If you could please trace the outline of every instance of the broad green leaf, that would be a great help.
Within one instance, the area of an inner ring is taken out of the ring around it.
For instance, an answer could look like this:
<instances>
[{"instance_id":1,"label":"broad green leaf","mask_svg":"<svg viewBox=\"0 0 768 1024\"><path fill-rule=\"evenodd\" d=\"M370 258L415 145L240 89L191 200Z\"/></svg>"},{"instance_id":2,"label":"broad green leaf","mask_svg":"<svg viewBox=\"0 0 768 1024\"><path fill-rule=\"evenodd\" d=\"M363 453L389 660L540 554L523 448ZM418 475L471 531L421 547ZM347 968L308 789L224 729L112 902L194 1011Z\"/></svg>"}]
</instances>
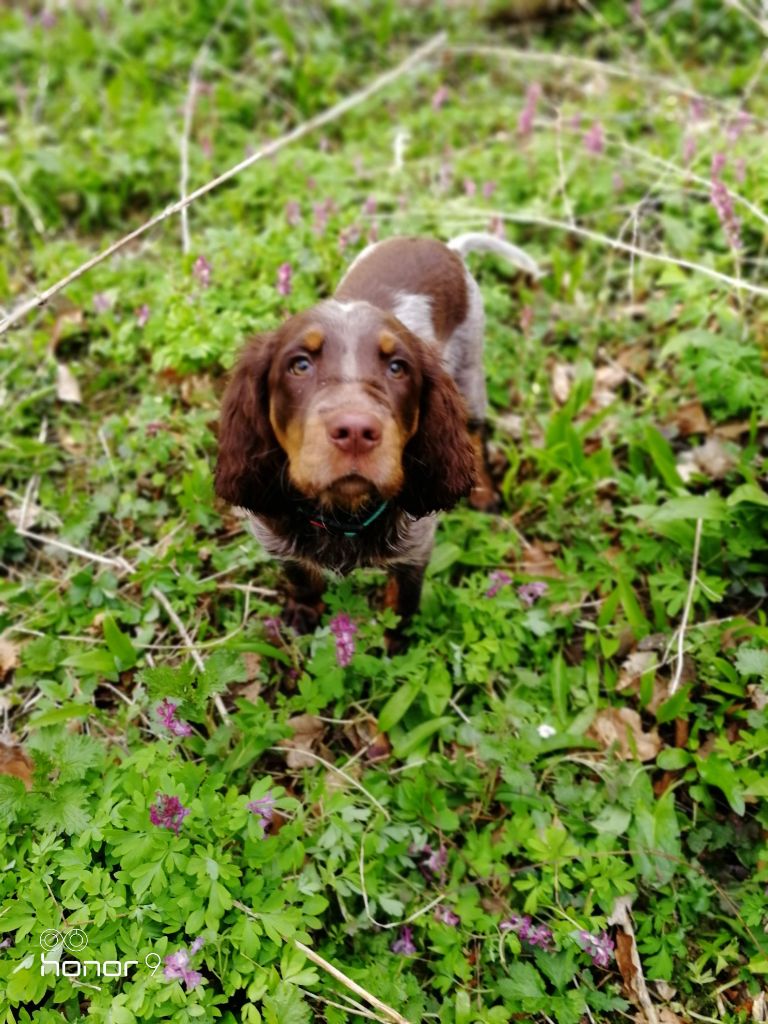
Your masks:
<instances>
[{"instance_id":1,"label":"broad green leaf","mask_svg":"<svg viewBox=\"0 0 768 1024\"><path fill-rule=\"evenodd\" d=\"M419 679L410 679L403 683L391 696L384 705L378 717L379 730L386 733L401 719L418 695L423 686L423 681Z\"/></svg>"},{"instance_id":2,"label":"broad green leaf","mask_svg":"<svg viewBox=\"0 0 768 1024\"><path fill-rule=\"evenodd\" d=\"M123 671L134 666L137 660L137 653L129 637L119 629L112 615L106 614L103 620L103 629L105 641L110 652L113 656L118 670Z\"/></svg>"},{"instance_id":3,"label":"broad green leaf","mask_svg":"<svg viewBox=\"0 0 768 1024\"><path fill-rule=\"evenodd\" d=\"M394 753L399 759L404 759L417 749L436 732L454 720L450 717L442 716L422 723L400 738L393 745Z\"/></svg>"}]
</instances>

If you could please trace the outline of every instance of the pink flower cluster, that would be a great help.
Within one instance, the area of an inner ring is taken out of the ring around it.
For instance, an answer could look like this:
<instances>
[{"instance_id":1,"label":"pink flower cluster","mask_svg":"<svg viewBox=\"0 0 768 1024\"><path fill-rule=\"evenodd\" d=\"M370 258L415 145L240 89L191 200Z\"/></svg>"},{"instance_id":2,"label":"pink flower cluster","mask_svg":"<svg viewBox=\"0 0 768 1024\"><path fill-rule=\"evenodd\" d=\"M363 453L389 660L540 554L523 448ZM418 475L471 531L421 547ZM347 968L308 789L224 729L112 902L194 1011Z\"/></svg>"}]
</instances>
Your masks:
<instances>
[{"instance_id":1,"label":"pink flower cluster","mask_svg":"<svg viewBox=\"0 0 768 1024\"><path fill-rule=\"evenodd\" d=\"M713 156L710 177L710 199L719 218L728 242L733 250L741 249L741 223L734 210L733 199L728 189L721 179L720 175L726 163L726 156L722 153L717 153Z\"/></svg>"},{"instance_id":2,"label":"pink flower cluster","mask_svg":"<svg viewBox=\"0 0 768 1024\"><path fill-rule=\"evenodd\" d=\"M279 294L285 296L290 295L292 290L292 265L288 262L283 262L278 269L276 289Z\"/></svg>"},{"instance_id":3,"label":"pink flower cluster","mask_svg":"<svg viewBox=\"0 0 768 1024\"><path fill-rule=\"evenodd\" d=\"M179 705L165 698L156 709L156 714L164 726L173 734L179 736L187 736L191 735L193 731L190 725L186 722L179 720L176 716L177 710Z\"/></svg>"},{"instance_id":4,"label":"pink flower cluster","mask_svg":"<svg viewBox=\"0 0 768 1024\"><path fill-rule=\"evenodd\" d=\"M534 581L529 583L520 585L517 590L518 597L526 606L531 607L537 599L547 593L549 588L547 583L543 581Z\"/></svg>"},{"instance_id":5,"label":"pink flower cluster","mask_svg":"<svg viewBox=\"0 0 768 1024\"><path fill-rule=\"evenodd\" d=\"M196 279L203 288L209 287L211 279L212 265L204 256L200 255L196 259L193 265L193 273Z\"/></svg>"},{"instance_id":6,"label":"pink flower cluster","mask_svg":"<svg viewBox=\"0 0 768 1024\"><path fill-rule=\"evenodd\" d=\"M346 613L342 613L332 618L329 624L330 629L336 640L336 655L338 664L342 667L349 666L355 651L355 643L354 638L358 628Z\"/></svg>"},{"instance_id":7,"label":"pink flower cluster","mask_svg":"<svg viewBox=\"0 0 768 1024\"><path fill-rule=\"evenodd\" d=\"M523 916L512 914L509 918L501 922L499 927L502 932L513 932L518 935L520 939L530 945L546 951L551 950L553 937L551 930L546 925L534 926L531 918L527 915Z\"/></svg>"},{"instance_id":8,"label":"pink flower cluster","mask_svg":"<svg viewBox=\"0 0 768 1024\"><path fill-rule=\"evenodd\" d=\"M605 968L609 966L614 956L615 944L606 931L602 932L599 936L595 936L583 929L577 933L577 940L584 950L592 959L594 965Z\"/></svg>"},{"instance_id":9,"label":"pink flower cluster","mask_svg":"<svg viewBox=\"0 0 768 1024\"><path fill-rule=\"evenodd\" d=\"M157 826L171 829L177 834L179 833L184 819L191 811L183 806L178 797L157 793L156 802L150 809L150 822Z\"/></svg>"},{"instance_id":10,"label":"pink flower cluster","mask_svg":"<svg viewBox=\"0 0 768 1024\"><path fill-rule=\"evenodd\" d=\"M412 938L412 929L408 926L404 926L401 931L400 936L391 946L393 952L403 955L414 955L417 951Z\"/></svg>"},{"instance_id":11,"label":"pink flower cluster","mask_svg":"<svg viewBox=\"0 0 768 1024\"><path fill-rule=\"evenodd\" d=\"M183 981L188 991L198 986L203 980L202 975L189 967L190 960L202 947L204 943L203 937L198 937L192 943L189 950L183 948L165 957L163 973L167 979L178 979Z\"/></svg>"},{"instance_id":12,"label":"pink flower cluster","mask_svg":"<svg viewBox=\"0 0 768 1024\"><path fill-rule=\"evenodd\" d=\"M263 796L247 803L247 807L258 819L262 829L262 835L266 834L267 828L273 820L274 814L274 798L269 792Z\"/></svg>"},{"instance_id":13,"label":"pink flower cluster","mask_svg":"<svg viewBox=\"0 0 768 1024\"><path fill-rule=\"evenodd\" d=\"M542 88L538 83L534 82L527 87L525 98L524 105L518 119L517 128L518 135L524 138L528 137L531 133L533 129L537 105L542 93Z\"/></svg>"},{"instance_id":14,"label":"pink flower cluster","mask_svg":"<svg viewBox=\"0 0 768 1024\"><path fill-rule=\"evenodd\" d=\"M496 596L503 587L512 583L512 578L509 574L502 570L494 570L490 575L491 584L484 595L488 598L492 598Z\"/></svg>"}]
</instances>

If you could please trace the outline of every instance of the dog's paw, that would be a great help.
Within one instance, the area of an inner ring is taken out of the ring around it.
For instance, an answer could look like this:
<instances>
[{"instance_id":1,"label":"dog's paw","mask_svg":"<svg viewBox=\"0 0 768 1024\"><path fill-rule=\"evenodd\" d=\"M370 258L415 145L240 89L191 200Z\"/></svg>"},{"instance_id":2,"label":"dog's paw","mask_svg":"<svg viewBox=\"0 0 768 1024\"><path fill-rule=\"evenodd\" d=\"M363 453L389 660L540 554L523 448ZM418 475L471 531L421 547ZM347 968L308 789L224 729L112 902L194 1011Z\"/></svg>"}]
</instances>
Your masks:
<instances>
[{"instance_id":1,"label":"dog's paw","mask_svg":"<svg viewBox=\"0 0 768 1024\"><path fill-rule=\"evenodd\" d=\"M319 623L324 607L322 603L315 605L303 604L289 598L284 608L282 615L282 619L285 625L301 635L309 634L314 632Z\"/></svg>"}]
</instances>

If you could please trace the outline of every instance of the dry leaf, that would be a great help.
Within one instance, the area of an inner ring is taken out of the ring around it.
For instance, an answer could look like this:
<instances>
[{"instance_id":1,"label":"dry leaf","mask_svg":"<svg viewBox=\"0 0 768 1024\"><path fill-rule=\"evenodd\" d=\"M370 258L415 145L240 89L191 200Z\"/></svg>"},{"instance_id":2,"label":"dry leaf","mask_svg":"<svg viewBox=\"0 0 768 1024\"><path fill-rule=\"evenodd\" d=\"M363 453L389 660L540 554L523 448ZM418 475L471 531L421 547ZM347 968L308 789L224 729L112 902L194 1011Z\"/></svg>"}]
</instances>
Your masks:
<instances>
[{"instance_id":1,"label":"dry leaf","mask_svg":"<svg viewBox=\"0 0 768 1024\"><path fill-rule=\"evenodd\" d=\"M21 779L28 791L32 785L32 775L34 767L33 763L20 746L8 737L0 737L0 774L10 775Z\"/></svg>"},{"instance_id":2,"label":"dry leaf","mask_svg":"<svg viewBox=\"0 0 768 1024\"><path fill-rule=\"evenodd\" d=\"M668 1007L661 1007L658 1012L658 1018L659 1024L685 1024L684 1020Z\"/></svg>"},{"instance_id":3,"label":"dry leaf","mask_svg":"<svg viewBox=\"0 0 768 1024\"><path fill-rule=\"evenodd\" d=\"M699 469L713 480L722 480L736 464L736 459L719 438L710 436L703 445L693 451L693 457Z\"/></svg>"},{"instance_id":4,"label":"dry leaf","mask_svg":"<svg viewBox=\"0 0 768 1024\"><path fill-rule=\"evenodd\" d=\"M616 686L617 691L632 689L635 693L639 689L642 676L654 666L658 664L658 657L654 651L634 650L621 665Z\"/></svg>"},{"instance_id":5,"label":"dry leaf","mask_svg":"<svg viewBox=\"0 0 768 1024\"><path fill-rule=\"evenodd\" d=\"M656 730L647 733L643 731L640 716L635 710L628 708L607 708L597 713L586 734L606 750L616 747L620 758L629 760L637 757L643 762L655 759L661 748L661 740ZM636 756L633 747L638 751Z\"/></svg>"},{"instance_id":6,"label":"dry leaf","mask_svg":"<svg viewBox=\"0 0 768 1024\"><path fill-rule=\"evenodd\" d=\"M559 550L559 545L555 542L542 542L536 541L525 546L521 557L516 563L515 567L522 574L533 576L541 576L555 578L561 578L561 573L555 564L552 555Z\"/></svg>"},{"instance_id":7,"label":"dry leaf","mask_svg":"<svg viewBox=\"0 0 768 1024\"><path fill-rule=\"evenodd\" d=\"M768 1021L768 1002L766 998L766 992L762 990L753 1001L752 1005L751 1014L752 1020L758 1022L764 1022Z\"/></svg>"},{"instance_id":8,"label":"dry leaf","mask_svg":"<svg viewBox=\"0 0 768 1024\"><path fill-rule=\"evenodd\" d=\"M4 638L0 638L0 682L4 681L7 676L18 666L18 648L10 641Z\"/></svg>"},{"instance_id":9,"label":"dry leaf","mask_svg":"<svg viewBox=\"0 0 768 1024\"><path fill-rule=\"evenodd\" d=\"M369 717L357 719L345 725L344 732L351 743L356 754L362 751L364 758L369 761L381 760L389 756L391 749L390 742L386 734L379 732L376 719Z\"/></svg>"},{"instance_id":10,"label":"dry leaf","mask_svg":"<svg viewBox=\"0 0 768 1024\"><path fill-rule=\"evenodd\" d=\"M573 369L570 365L557 362L553 366L551 372L551 387L552 393L556 401L561 405L565 404L569 396L571 389L573 373Z\"/></svg>"},{"instance_id":11,"label":"dry leaf","mask_svg":"<svg viewBox=\"0 0 768 1024\"><path fill-rule=\"evenodd\" d=\"M680 434L685 437L694 434L708 434L710 430L709 422L703 407L699 401L693 400L682 405L676 410L673 420Z\"/></svg>"},{"instance_id":12,"label":"dry leaf","mask_svg":"<svg viewBox=\"0 0 768 1024\"><path fill-rule=\"evenodd\" d=\"M632 900L630 896L622 896L615 901L611 914L608 918L608 924L617 926L619 930L616 935L616 961L622 977L625 996L641 1011L643 1020L648 1024L661 1024L659 1016L650 998L636 944L633 926L629 912Z\"/></svg>"},{"instance_id":13,"label":"dry leaf","mask_svg":"<svg viewBox=\"0 0 768 1024\"><path fill-rule=\"evenodd\" d=\"M72 372L66 364L56 362L56 395L60 401L79 404L82 403L81 391L77 380Z\"/></svg>"},{"instance_id":14,"label":"dry leaf","mask_svg":"<svg viewBox=\"0 0 768 1024\"><path fill-rule=\"evenodd\" d=\"M286 761L289 768L296 768L309 767L317 764L317 758L312 756L313 747L319 745L325 730L325 726L321 719L313 715L303 714L290 719L287 724L293 729L293 736L280 742L279 746L287 749Z\"/></svg>"}]
</instances>

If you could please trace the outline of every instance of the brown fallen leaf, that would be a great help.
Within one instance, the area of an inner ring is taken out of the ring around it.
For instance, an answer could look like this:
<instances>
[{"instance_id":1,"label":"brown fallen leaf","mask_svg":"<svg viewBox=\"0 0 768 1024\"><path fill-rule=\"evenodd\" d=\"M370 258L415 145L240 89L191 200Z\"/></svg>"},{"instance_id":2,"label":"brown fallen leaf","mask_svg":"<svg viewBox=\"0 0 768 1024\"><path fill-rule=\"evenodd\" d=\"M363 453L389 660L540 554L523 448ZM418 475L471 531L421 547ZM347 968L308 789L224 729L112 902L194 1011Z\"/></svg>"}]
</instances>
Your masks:
<instances>
[{"instance_id":1,"label":"brown fallen leaf","mask_svg":"<svg viewBox=\"0 0 768 1024\"><path fill-rule=\"evenodd\" d=\"M635 650L625 659L620 668L616 688L619 692L630 689L635 693L639 690L642 676L658 663L658 656L654 651L646 650Z\"/></svg>"},{"instance_id":2,"label":"brown fallen leaf","mask_svg":"<svg viewBox=\"0 0 768 1024\"><path fill-rule=\"evenodd\" d=\"M598 712L587 731L587 735L594 740L605 750L616 747L618 755L623 759L630 760L636 756L643 762L655 759L661 748L661 740L656 730L647 733L643 731L640 715L632 708L607 708Z\"/></svg>"},{"instance_id":3,"label":"brown fallen leaf","mask_svg":"<svg viewBox=\"0 0 768 1024\"><path fill-rule=\"evenodd\" d=\"M66 364L56 362L56 394L59 400L64 402L82 404L82 398L79 384L75 376Z\"/></svg>"},{"instance_id":4,"label":"brown fallen leaf","mask_svg":"<svg viewBox=\"0 0 768 1024\"><path fill-rule=\"evenodd\" d=\"M643 1024L661 1024L658 1012L651 1000L646 983L635 939L634 931L630 915L632 900L631 896L623 896L616 899L611 913L607 920L609 925L617 926L616 943L616 961L622 977L624 994L641 1012Z\"/></svg>"},{"instance_id":5,"label":"brown fallen leaf","mask_svg":"<svg viewBox=\"0 0 768 1024\"><path fill-rule=\"evenodd\" d=\"M325 723L315 715L303 714L290 719L287 724L293 729L293 736L281 741L279 746L287 750L286 760L288 767L295 769L305 767L310 767L317 764L317 757L311 756L314 752L313 748L319 745L325 730Z\"/></svg>"},{"instance_id":6,"label":"brown fallen leaf","mask_svg":"<svg viewBox=\"0 0 768 1024\"><path fill-rule=\"evenodd\" d=\"M379 732L376 720L372 717L358 718L344 726L344 732L351 743L356 754L362 752L364 758L368 761L381 760L388 757L391 751L391 744L386 734Z\"/></svg>"},{"instance_id":7,"label":"brown fallen leaf","mask_svg":"<svg viewBox=\"0 0 768 1024\"><path fill-rule=\"evenodd\" d=\"M564 405L568 398L571 390L573 377L573 368L568 364L556 362L552 367L550 377L550 385L553 396L559 405Z\"/></svg>"},{"instance_id":8,"label":"brown fallen leaf","mask_svg":"<svg viewBox=\"0 0 768 1024\"><path fill-rule=\"evenodd\" d=\"M535 541L526 545L521 554L520 559L516 561L515 568L522 574L533 576L541 576L555 578L560 578L562 574L554 562L553 555L559 551L559 544L555 542L547 542Z\"/></svg>"},{"instance_id":9,"label":"brown fallen leaf","mask_svg":"<svg viewBox=\"0 0 768 1024\"><path fill-rule=\"evenodd\" d=\"M708 434L710 430L709 422L703 407L699 401L693 400L678 407L672 419L680 434L684 437L694 434Z\"/></svg>"},{"instance_id":10,"label":"brown fallen leaf","mask_svg":"<svg viewBox=\"0 0 768 1024\"><path fill-rule=\"evenodd\" d=\"M34 768L34 764L19 744L15 742L8 736L0 736L0 774L10 775L20 779L28 790L32 788L32 775Z\"/></svg>"},{"instance_id":11,"label":"brown fallen leaf","mask_svg":"<svg viewBox=\"0 0 768 1024\"><path fill-rule=\"evenodd\" d=\"M0 638L0 682L4 681L7 676L18 666L18 648L9 640L5 638Z\"/></svg>"},{"instance_id":12,"label":"brown fallen leaf","mask_svg":"<svg viewBox=\"0 0 768 1024\"><path fill-rule=\"evenodd\" d=\"M693 451L693 457L698 468L713 480L722 480L736 464L737 460L733 454L718 437L710 437L703 445Z\"/></svg>"}]
</instances>

